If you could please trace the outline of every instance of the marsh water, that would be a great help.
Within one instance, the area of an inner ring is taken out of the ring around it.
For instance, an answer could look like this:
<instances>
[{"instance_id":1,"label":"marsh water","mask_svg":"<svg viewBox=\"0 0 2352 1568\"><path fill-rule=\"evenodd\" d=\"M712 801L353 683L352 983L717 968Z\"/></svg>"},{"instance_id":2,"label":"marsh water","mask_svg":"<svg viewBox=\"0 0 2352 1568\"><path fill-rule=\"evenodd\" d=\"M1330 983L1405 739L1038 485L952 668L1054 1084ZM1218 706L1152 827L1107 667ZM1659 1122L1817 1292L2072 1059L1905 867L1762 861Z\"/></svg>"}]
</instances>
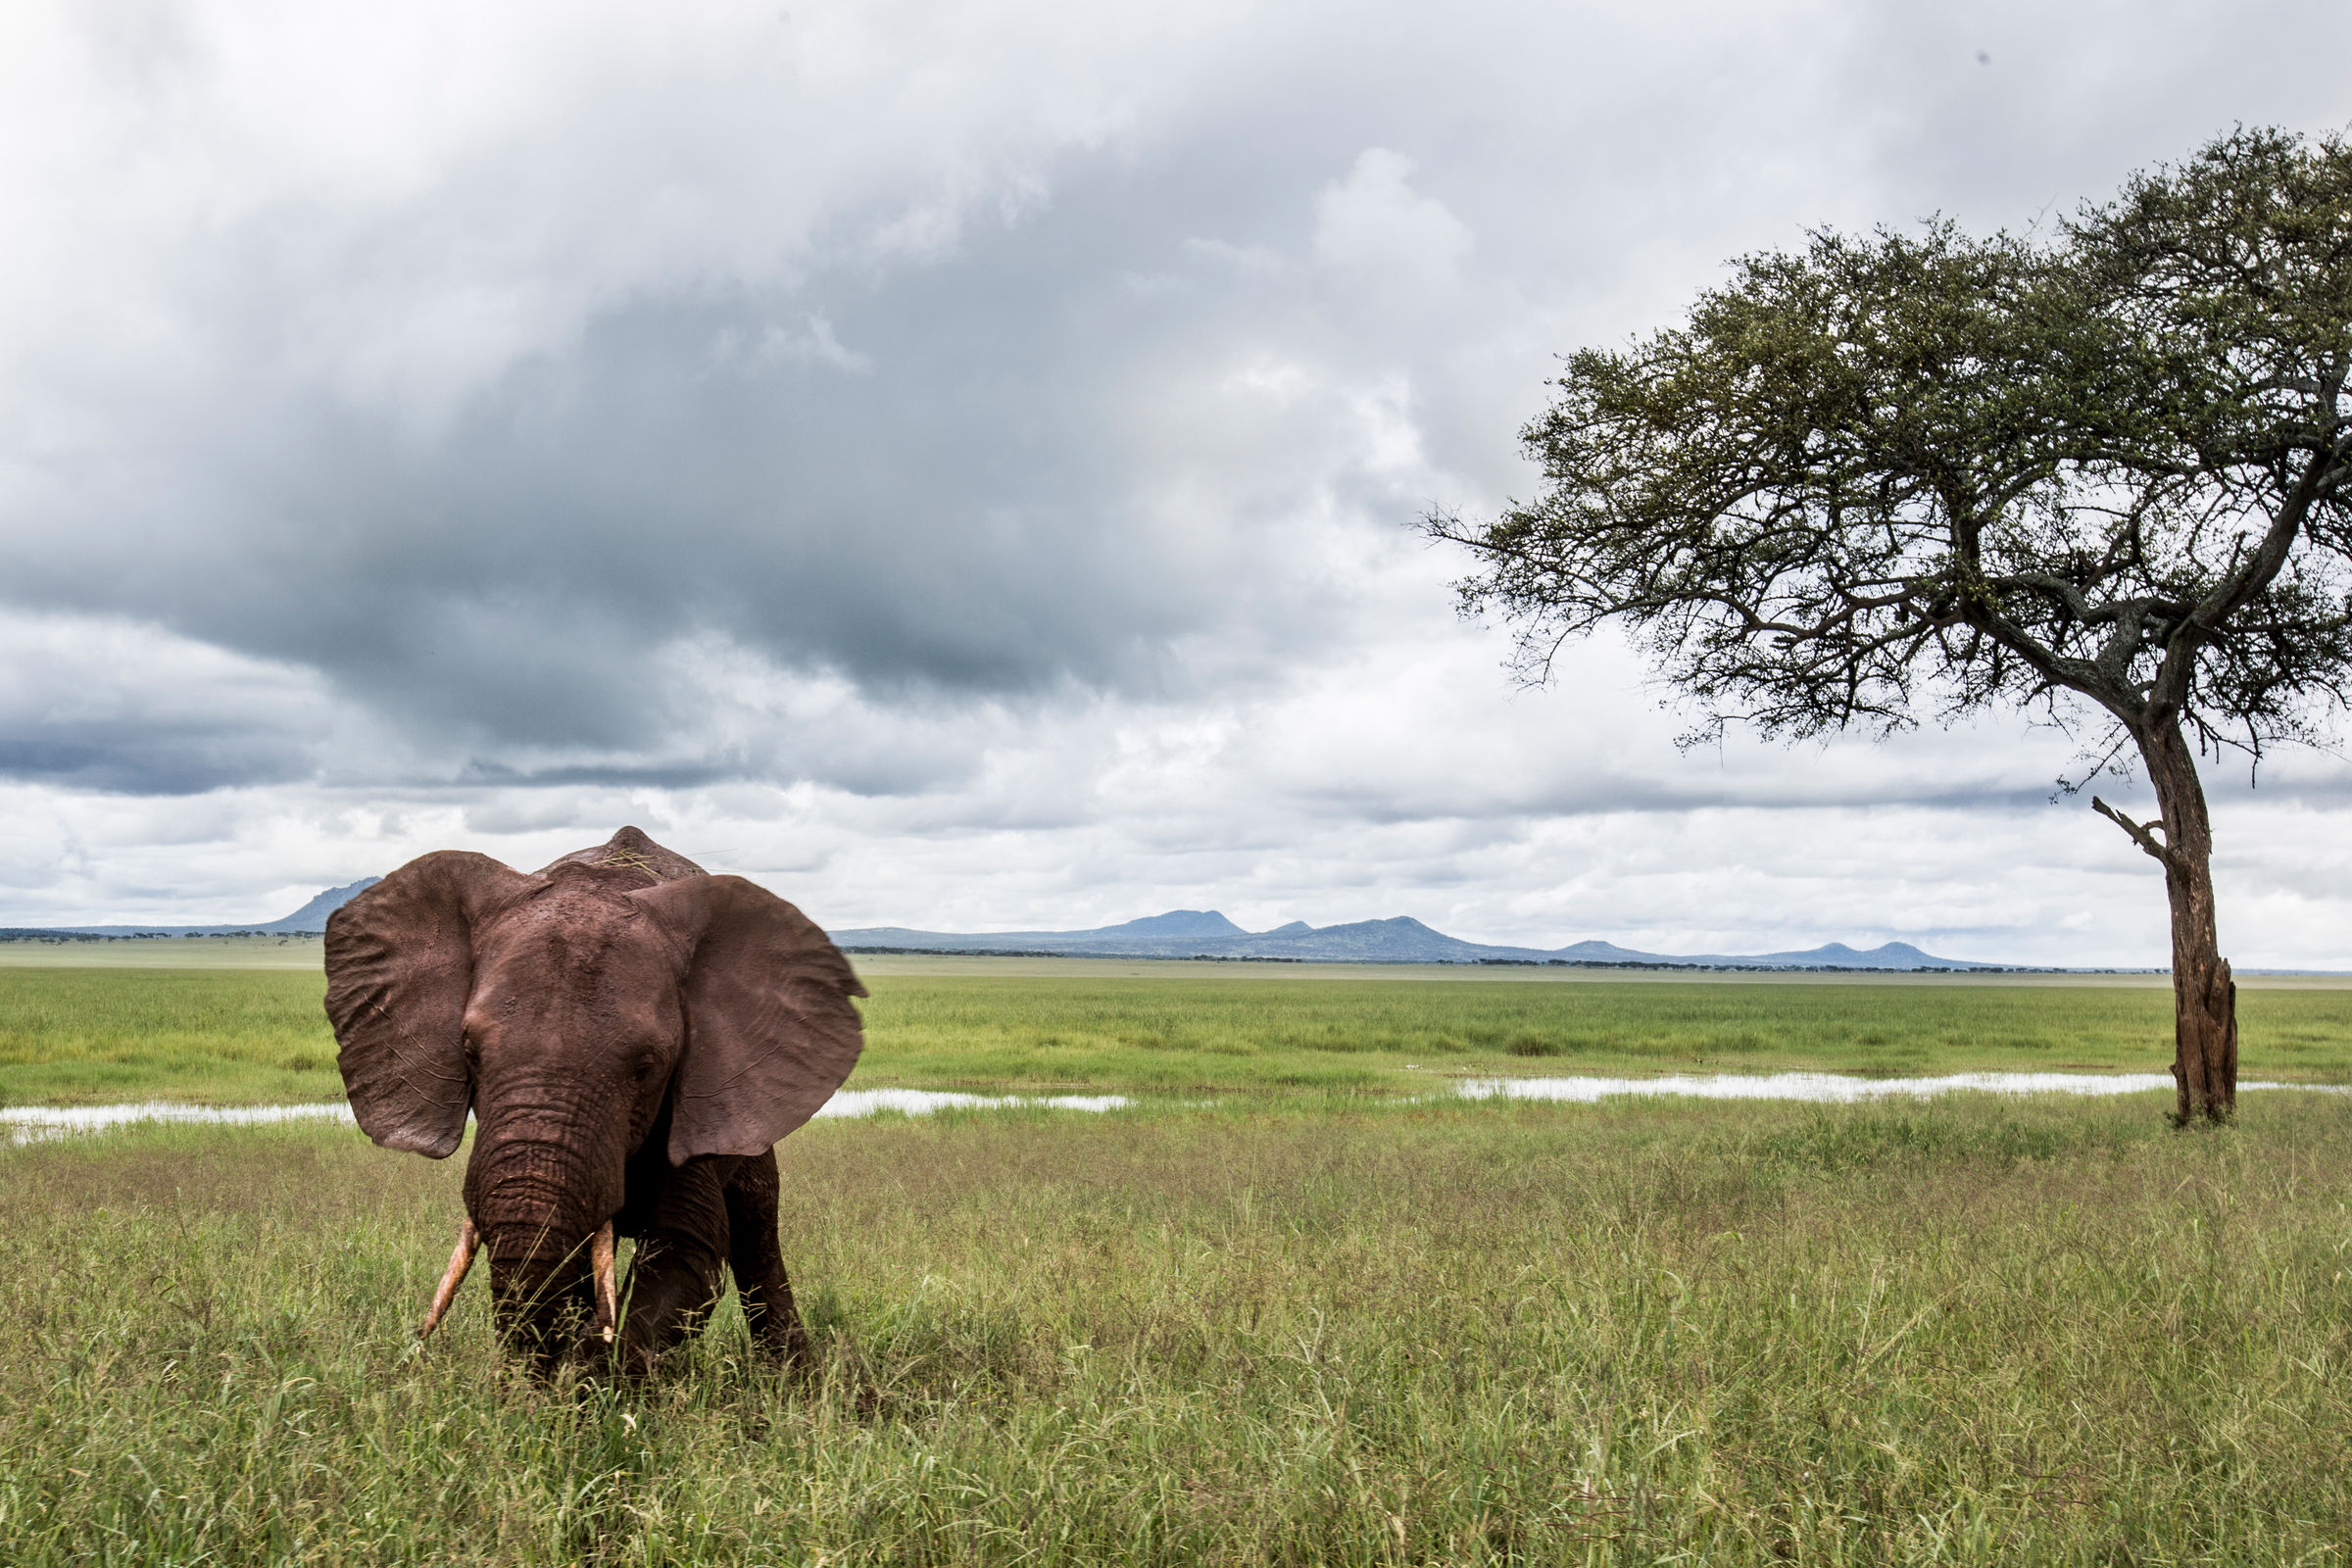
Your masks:
<instances>
[{"instance_id":1,"label":"marsh water","mask_svg":"<svg viewBox=\"0 0 2352 1568\"><path fill-rule=\"evenodd\" d=\"M11 1142L24 1144L78 1133L99 1132L143 1122L186 1122L230 1125L251 1125L315 1120L351 1122L355 1119L347 1102L218 1107L160 1102L100 1105L62 1107L25 1106L0 1107L0 1128L5 1128ZM1102 1112L1128 1104L1123 1096L993 1097L963 1093L885 1088L839 1091L814 1114L819 1117L860 1117L887 1110L915 1115L947 1108L1037 1108Z\"/></svg>"},{"instance_id":2,"label":"marsh water","mask_svg":"<svg viewBox=\"0 0 2352 1568\"><path fill-rule=\"evenodd\" d=\"M1900 1098L1925 1099L1954 1093L2110 1096L2173 1089L2169 1073L1980 1072L1918 1078L1873 1078L1812 1071L1771 1074L1674 1075L1648 1078L1568 1077L1464 1079L1454 1089L1463 1098L1587 1102L1628 1096L1845 1103ZM72 1107L0 1106L0 1125L13 1143L22 1144L152 1121L252 1125L313 1120L351 1122L352 1110L343 1102L220 1107L158 1102ZM1034 1109L1103 1112L1131 1104L1126 1095L997 1096L899 1088L841 1090L815 1113L818 1117L862 1117L889 1110L912 1116L949 1108ZM2239 1084L2240 1092L2279 1090L2352 1094L2348 1087L2256 1081Z\"/></svg>"},{"instance_id":3,"label":"marsh water","mask_svg":"<svg viewBox=\"0 0 2352 1568\"><path fill-rule=\"evenodd\" d=\"M2170 1073L1981 1072L1918 1078L1876 1078L1813 1072L1639 1078L1572 1077L1495 1078L1463 1081L1458 1087L1462 1096L1590 1102L1616 1096L1660 1096L1722 1100L1754 1100L1842 1103L1896 1098L1929 1098L1958 1092L2021 1095L2045 1094L2111 1096L2176 1088ZM2253 1081L2239 1084L2239 1092L2287 1089L2344 1093L2343 1087Z\"/></svg>"}]
</instances>

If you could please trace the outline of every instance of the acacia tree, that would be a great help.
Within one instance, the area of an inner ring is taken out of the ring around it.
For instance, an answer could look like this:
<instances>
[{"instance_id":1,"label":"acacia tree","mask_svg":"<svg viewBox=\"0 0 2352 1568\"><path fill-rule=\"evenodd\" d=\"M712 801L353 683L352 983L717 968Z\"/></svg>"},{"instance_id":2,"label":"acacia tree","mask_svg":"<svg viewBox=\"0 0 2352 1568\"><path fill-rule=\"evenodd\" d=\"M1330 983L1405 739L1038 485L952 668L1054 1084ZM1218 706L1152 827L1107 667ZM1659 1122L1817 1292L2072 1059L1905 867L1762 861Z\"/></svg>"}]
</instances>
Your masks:
<instances>
[{"instance_id":1,"label":"acacia tree","mask_svg":"<svg viewBox=\"0 0 2352 1568\"><path fill-rule=\"evenodd\" d=\"M1739 719L1791 740L1856 727L1879 734L1994 708L2025 708L2079 727L2097 766L2144 768L2160 812L2145 823L2092 799L2163 869L2171 907L2180 1120L2231 1114L2236 1077L2235 988L2219 944L2200 758L2312 738L2345 701L2352 652L2352 153L2340 138L2241 130L2151 172L2043 236L1977 238L1939 221L1917 233L1815 234L1801 253L1748 257L1677 326L1619 350L1589 349L1568 358L1550 408L1521 432L1545 488L1486 524L1433 513L1427 532L1476 553L1477 572L1457 585L1466 614L1493 608L1516 625L1521 674L1542 681L1563 642L1610 622L1626 628L1703 714L1695 740Z\"/></svg>"}]
</instances>

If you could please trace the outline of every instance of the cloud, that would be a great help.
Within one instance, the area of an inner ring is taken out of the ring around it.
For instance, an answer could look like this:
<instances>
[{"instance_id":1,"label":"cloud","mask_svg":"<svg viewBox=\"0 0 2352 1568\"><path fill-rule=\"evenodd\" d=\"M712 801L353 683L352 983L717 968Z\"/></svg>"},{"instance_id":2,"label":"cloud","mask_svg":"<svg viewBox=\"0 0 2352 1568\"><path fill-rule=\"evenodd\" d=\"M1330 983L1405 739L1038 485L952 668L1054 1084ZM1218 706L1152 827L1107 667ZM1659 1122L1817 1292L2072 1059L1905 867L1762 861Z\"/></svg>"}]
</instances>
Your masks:
<instances>
[{"instance_id":1,"label":"cloud","mask_svg":"<svg viewBox=\"0 0 2352 1568\"><path fill-rule=\"evenodd\" d=\"M1415 193L1406 182L1414 164L1387 148L1369 148L1358 157L1348 178L1317 195L1313 249L1318 258L1334 267L1362 274L1383 287L1441 289L1457 283L1461 267L1475 245L1471 232L1442 202Z\"/></svg>"},{"instance_id":2,"label":"cloud","mask_svg":"<svg viewBox=\"0 0 2352 1568\"><path fill-rule=\"evenodd\" d=\"M1514 442L1560 352L1669 320L1740 251L1936 211L2015 228L2237 121L2338 123L2352 17L2325 4L1911 13L1858 5L1373 8L722 3L668 16L617 4L264 10L199 0L185 6L30 4L0 15L0 205L12 241L0 254L0 777L16 808L14 917L160 913L163 898L234 919L437 844L466 842L535 864L638 816L731 863L808 881L843 920L1072 924L1201 902L1314 919L1409 911L1497 940L1599 935L1723 945L1945 931L2040 953L2108 951L2076 920L2107 898L2147 904L2129 858L2077 863L2045 797L2065 742L2014 725L1795 753L1744 745L1685 757L1639 665L1606 642L1571 651L1552 692L1511 691L1499 633L1453 622L1445 582L1462 564L1425 551L1406 525L1430 505L1489 511L1534 483ZM2251 799L2218 786L2276 952L2342 951L2345 911L2276 840L2345 810L2340 763L2289 759Z\"/></svg>"},{"instance_id":3,"label":"cloud","mask_svg":"<svg viewBox=\"0 0 2352 1568\"><path fill-rule=\"evenodd\" d=\"M312 671L240 657L212 646L122 620L48 614L0 614L0 774L55 787L158 795L186 795L226 786L304 779L318 770L319 748L335 724L323 682Z\"/></svg>"}]
</instances>

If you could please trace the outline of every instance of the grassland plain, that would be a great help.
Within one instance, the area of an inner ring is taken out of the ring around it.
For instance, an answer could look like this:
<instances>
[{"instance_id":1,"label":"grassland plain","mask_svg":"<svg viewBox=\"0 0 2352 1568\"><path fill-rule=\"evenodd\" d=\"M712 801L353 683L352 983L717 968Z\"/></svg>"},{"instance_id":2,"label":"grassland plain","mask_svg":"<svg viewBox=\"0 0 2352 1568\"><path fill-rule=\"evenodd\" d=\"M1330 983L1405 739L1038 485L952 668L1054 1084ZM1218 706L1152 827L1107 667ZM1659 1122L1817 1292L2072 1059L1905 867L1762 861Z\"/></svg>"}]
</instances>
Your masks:
<instances>
[{"instance_id":1,"label":"grassland plain","mask_svg":"<svg viewBox=\"0 0 2352 1568\"><path fill-rule=\"evenodd\" d=\"M23 939L0 942L0 968L26 967L301 969L319 971L323 960L323 940L315 936L224 937L79 940Z\"/></svg>"},{"instance_id":2,"label":"grassland plain","mask_svg":"<svg viewBox=\"0 0 2352 1568\"><path fill-rule=\"evenodd\" d=\"M500 1362L478 1286L422 1354L409 1336L458 1214L458 1166L385 1154L346 1129L162 1129L0 1151L0 1555L13 1564L1485 1563L2328 1563L2352 1542L2352 1186L2345 1098L2271 1095L2221 1133L2166 1131L2160 1095L2114 1102L1950 1100L1914 1107L1382 1105L1357 1098L1258 1112L1157 1107L1096 1118L998 1112L813 1124L786 1142L786 1249L827 1362L814 1388L756 1371L730 1302L676 1375L634 1393L537 1391Z\"/></svg>"},{"instance_id":3,"label":"grassland plain","mask_svg":"<svg viewBox=\"0 0 2352 1568\"><path fill-rule=\"evenodd\" d=\"M1518 979L1494 970L1373 977L1358 969L1163 963L1029 965L1020 960L978 960L979 968L946 972L866 962L868 1049L852 1085L1047 1092L1401 1094L1426 1093L1434 1077L1514 1073L1832 1070L1886 1075L1988 1069L2162 1071L2170 1059L2170 990L2151 980L2012 978ZM341 1096L314 942L295 967L271 967L274 944L87 944L130 953L139 965L0 963L0 1103L80 1103L155 1097L217 1104L337 1100ZM2247 1076L2352 1083L2352 985L2284 980L2249 983L2240 996Z\"/></svg>"}]
</instances>

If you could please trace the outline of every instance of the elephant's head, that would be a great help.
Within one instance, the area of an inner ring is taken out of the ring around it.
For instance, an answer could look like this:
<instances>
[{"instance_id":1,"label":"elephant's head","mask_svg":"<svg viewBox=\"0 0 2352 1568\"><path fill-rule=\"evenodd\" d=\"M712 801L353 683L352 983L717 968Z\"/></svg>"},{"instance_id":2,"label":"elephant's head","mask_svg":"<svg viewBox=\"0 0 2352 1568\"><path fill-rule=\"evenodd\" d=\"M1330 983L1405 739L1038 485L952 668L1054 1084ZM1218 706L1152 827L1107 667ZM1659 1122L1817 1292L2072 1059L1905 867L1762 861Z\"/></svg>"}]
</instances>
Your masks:
<instances>
[{"instance_id":1,"label":"elephant's head","mask_svg":"<svg viewBox=\"0 0 2352 1568\"><path fill-rule=\"evenodd\" d=\"M808 1118L847 1078L861 1049L860 1019L850 998L866 994L841 953L794 906L740 877L709 874L629 827L606 844L526 875L479 854L441 851L409 862L333 913L326 928L327 1009L340 1045L338 1061L359 1123L378 1145L442 1158L459 1148L469 1109L478 1127L466 1180L466 1210L491 1257L491 1285L502 1330L543 1351L557 1343L563 1322L592 1301L586 1243L622 1208L631 1162L761 1153Z\"/></svg>"}]
</instances>

